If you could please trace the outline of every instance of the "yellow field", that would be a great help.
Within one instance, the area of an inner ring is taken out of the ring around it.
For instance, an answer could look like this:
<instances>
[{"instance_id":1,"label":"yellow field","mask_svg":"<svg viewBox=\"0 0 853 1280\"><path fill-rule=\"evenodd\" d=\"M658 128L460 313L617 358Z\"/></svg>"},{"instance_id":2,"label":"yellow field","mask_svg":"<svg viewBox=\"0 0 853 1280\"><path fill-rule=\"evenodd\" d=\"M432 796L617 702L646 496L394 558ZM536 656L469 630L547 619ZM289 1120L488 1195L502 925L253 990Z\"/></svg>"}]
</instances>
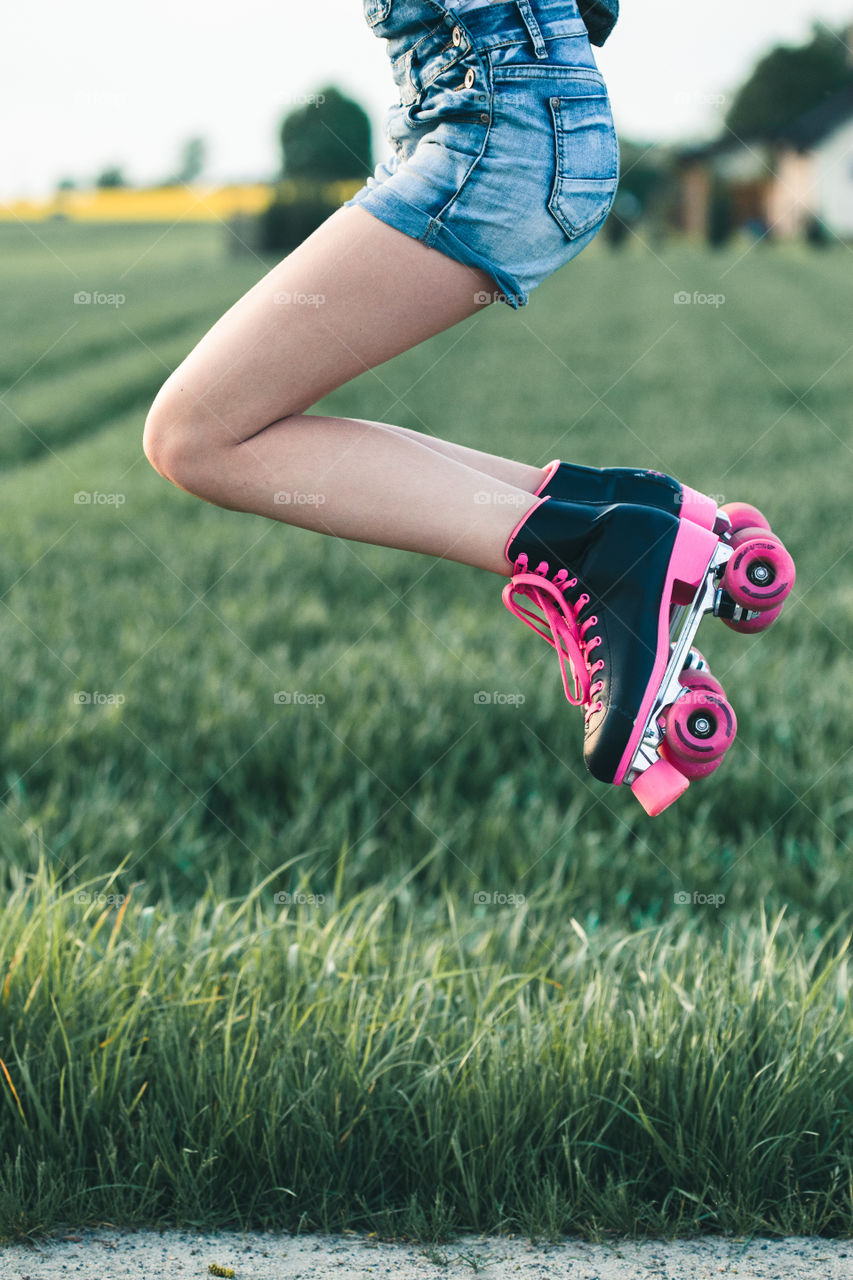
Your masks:
<instances>
[{"instance_id":1,"label":"yellow field","mask_svg":"<svg viewBox=\"0 0 853 1280\"><path fill-rule=\"evenodd\" d=\"M276 184L238 184L215 187L179 185L144 189L118 188L61 191L46 199L36 200L21 199L0 205L0 221L42 221L59 216L78 221L138 222L153 221L222 221L237 215L256 214L266 208L275 193L282 200L295 199L305 191L295 181ZM361 185L357 180L326 185L322 190L336 202L347 200Z\"/></svg>"}]
</instances>

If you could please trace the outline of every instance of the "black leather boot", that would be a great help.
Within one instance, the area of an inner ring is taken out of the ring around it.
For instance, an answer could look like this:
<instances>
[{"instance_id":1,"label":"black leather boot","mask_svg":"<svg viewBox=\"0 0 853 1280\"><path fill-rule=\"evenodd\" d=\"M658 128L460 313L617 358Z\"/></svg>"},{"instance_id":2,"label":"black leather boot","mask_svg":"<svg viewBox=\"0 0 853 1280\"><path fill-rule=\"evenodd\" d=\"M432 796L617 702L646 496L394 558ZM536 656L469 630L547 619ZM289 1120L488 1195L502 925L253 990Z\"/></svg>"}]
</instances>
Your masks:
<instances>
[{"instance_id":1,"label":"black leather boot","mask_svg":"<svg viewBox=\"0 0 853 1280\"><path fill-rule=\"evenodd\" d=\"M621 783L643 731L643 723L669 659L669 617L674 595L701 583L718 540L712 533L679 517L676 511L638 504L567 502L548 497L539 500L512 532L505 554L514 575L503 591L506 605L554 645L559 655L566 694L571 702L585 707L584 759L592 775L604 782ZM518 603L516 597L529 597L543 617ZM566 663L574 675L574 689L570 691Z\"/></svg>"},{"instance_id":2,"label":"black leather boot","mask_svg":"<svg viewBox=\"0 0 853 1280\"><path fill-rule=\"evenodd\" d=\"M682 484L673 477L660 472L634 468L619 467L600 469L554 460L547 467L548 474L537 492L538 496L548 496L563 501L602 504L631 503L654 507L691 520L703 527L722 532L728 527L728 521L721 516L714 500Z\"/></svg>"}]
</instances>

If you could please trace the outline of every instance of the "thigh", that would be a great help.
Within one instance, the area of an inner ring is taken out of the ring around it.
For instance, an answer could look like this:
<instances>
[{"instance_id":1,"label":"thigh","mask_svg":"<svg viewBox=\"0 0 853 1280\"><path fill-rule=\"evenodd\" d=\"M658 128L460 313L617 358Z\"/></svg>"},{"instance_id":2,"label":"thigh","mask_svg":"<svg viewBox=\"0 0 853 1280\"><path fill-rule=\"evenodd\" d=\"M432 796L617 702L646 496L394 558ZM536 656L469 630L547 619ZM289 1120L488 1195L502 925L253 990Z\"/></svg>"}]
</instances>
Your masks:
<instances>
[{"instance_id":1,"label":"thigh","mask_svg":"<svg viewBox=\"0 0 853 1280\"><path fill-rule=\"evenodd\" d=\"M486 273L460 263L356 207L341 207L306 240L267 274L219 319L170 377L158 396L180 406L180 418L195 431L202 429L210 446L235 444L255 434L273 422L306 409L340 385L482 309L485 295L493 285Z\"/></svg>"}]
</instances>

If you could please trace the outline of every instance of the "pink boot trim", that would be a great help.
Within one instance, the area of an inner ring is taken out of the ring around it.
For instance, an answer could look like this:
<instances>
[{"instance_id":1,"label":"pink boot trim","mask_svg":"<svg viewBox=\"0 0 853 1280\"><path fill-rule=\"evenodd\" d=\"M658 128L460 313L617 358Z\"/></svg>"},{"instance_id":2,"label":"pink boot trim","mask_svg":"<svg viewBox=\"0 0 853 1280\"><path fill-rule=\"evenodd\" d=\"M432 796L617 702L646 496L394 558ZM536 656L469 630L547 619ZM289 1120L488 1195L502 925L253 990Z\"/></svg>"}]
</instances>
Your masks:
<instances>
[{"instance_id":1,"label":"pink boot trim","mask_svg":"<svg viewBox=\"0 0 853 1280\"><path fill-rule=\"evenodd\" d=\"M546 465L545 476L539 487L533 493L538 496L550 481L561 465L561 459L554 459Z\"/></svg>"},{"instance_id":2,"label":"pink boot trim","mask_svg":"<svg viewBox=\"0 0 853 1280\"><path fill-rule=\"evenodd\" d=\"M682 485L681 502L679 514L682 520L688 520L700 527L709 530L714 530L718 510L716 502L705 494L686 485Z\"/></svg>"},{"instance_id":3,"label":"pink boot trim","mask_svg":"<svg viewBox=\"0 0 853 1280\"><path fill-rule=\"evenodd\" d=\"M507 540L504 550L504 555L507 561L511 566L514 563L509 555L509 548L523 526L537 508L550 499L547 495L538 499L525 513L514 527Z\"/></svg>"}]
</instances>

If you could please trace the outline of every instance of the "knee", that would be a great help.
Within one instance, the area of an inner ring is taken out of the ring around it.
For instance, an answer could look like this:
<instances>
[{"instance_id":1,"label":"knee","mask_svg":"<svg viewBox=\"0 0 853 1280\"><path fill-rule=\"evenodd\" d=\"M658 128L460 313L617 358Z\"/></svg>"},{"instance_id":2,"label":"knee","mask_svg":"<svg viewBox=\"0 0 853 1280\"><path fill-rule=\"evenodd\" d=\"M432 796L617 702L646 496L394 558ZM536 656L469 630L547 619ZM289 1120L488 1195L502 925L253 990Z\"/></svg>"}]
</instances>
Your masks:
<instances>
[{"instance_id":1,"label":"knee","mask_svg":"<svg viewBox=\"0 0 853 1280\"><path fill-rule=\"evenodd\" d=\"M168 379L158 393L147 414L143 434L142 445L145 456L157 472L179 486L191 490L193 479L198 473L202 452L200 445L202 434L193 420L195 416L180 391Z\"/></svg>"}]
</instances>

